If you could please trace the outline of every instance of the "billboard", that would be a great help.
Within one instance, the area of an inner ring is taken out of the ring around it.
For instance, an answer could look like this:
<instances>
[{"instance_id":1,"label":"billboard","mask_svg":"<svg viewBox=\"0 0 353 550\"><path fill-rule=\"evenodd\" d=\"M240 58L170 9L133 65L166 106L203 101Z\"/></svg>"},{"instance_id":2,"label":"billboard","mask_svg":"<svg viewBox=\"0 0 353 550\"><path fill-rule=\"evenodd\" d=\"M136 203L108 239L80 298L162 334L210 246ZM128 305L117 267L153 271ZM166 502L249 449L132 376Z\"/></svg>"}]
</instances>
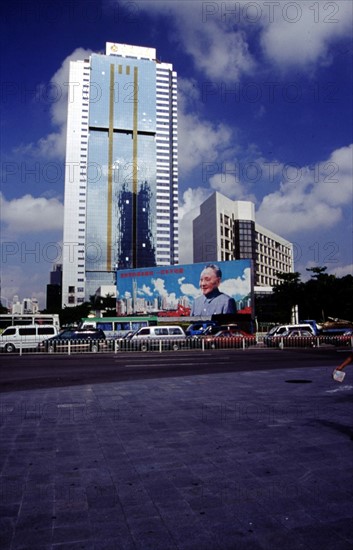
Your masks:
<instances>
[{"instance_id":1,"label":"billboard","mask_svg":"<svg viewBox=\"0 0 353 550\"><path fill-rule=\"evenodd\" d=\"M209 262L190 264L183 264L120 270L116 271L117 297L117 316L151 314L169 317L179 317L186 316L210 318L212 315L242 313L253 314L253 292L252 261L247 259L221 262Z\"/></svg>"}]
</instances>

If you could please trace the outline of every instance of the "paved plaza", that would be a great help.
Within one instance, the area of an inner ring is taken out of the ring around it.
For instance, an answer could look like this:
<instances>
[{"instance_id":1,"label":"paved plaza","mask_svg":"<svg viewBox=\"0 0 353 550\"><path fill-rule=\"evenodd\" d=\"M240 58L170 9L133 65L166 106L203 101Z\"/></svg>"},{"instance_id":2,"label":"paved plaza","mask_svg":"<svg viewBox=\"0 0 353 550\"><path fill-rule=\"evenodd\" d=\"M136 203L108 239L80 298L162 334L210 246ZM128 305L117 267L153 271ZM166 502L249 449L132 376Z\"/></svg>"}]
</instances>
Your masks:
<instances>
[{"instance_id":1,"label":"paved plaza","mask_svg":"<svg viewBox=\"0 0 353 550\"><path fill-rule=\"evenodd\" d=\"M129 549L173 550L263 550L350 550L353 543L352 514L352 467L353 461L352 416L353 370L348 370L343 384L333 382L330 367L236 372L10 392L1 395L1 550L121 550Z\"/></svg>"}]
</instances>

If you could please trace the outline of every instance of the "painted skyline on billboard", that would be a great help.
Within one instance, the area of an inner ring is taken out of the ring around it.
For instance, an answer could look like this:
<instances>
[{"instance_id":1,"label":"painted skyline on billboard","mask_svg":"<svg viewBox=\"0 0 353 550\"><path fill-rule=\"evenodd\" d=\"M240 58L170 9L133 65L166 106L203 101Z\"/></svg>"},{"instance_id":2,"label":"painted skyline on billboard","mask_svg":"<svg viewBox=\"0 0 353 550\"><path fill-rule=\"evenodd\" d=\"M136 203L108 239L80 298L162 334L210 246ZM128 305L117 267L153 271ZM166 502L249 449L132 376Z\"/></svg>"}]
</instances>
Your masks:
<instances>
[{"instance_id":1,"label":"painted skyline on billboard","mask_svg":"<svg viewBox=\"0 0 353 550\"><path fill-rule=\"evenodd\" d=\"M116 274L117 290L117 315L156 314L163 316L179 316L210 317L215 314L247 313L251 314L253 310L252 303L253 290L252 275L252 260L237 260L221 262L208 262L118 270Z\"/></svg>"}]
</instances>

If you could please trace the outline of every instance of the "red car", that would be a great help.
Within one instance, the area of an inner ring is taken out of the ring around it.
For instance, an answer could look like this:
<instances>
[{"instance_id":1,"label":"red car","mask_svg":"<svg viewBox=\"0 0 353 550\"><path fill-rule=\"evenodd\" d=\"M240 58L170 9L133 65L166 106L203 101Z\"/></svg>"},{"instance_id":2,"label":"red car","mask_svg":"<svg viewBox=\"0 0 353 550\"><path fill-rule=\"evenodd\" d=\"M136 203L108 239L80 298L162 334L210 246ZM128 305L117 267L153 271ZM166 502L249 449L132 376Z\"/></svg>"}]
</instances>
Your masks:
<instances>
[{"instance_id":1,"label":"red car","mask_svg":"<svg viewBox=\"0 0 353 550\"><path fill-rule=\"evenodd\" d=\"M248 347L252 345L256 345L257 341L255 336L247 333L239 329L224 329L219 331L213 335L207 335L203 337L205 343L205 347L209 347L213 349L218 348L237 348Z\"/></svg>"}]
</instances>

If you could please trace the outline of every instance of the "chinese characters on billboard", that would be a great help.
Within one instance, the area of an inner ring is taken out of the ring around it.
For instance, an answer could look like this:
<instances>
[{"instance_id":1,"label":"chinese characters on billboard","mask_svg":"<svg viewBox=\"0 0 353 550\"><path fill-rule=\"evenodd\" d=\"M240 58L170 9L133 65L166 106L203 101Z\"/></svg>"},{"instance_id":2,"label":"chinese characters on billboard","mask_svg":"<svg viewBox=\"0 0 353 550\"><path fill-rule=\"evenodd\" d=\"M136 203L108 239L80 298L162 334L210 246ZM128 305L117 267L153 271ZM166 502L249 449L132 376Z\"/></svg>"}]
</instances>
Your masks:
<instances>
[{"instance_id":1,"label":"chinese characters on billboard","mask_svg":"<svg viewBox=\"0 0 353 550\"><path fill-rule=\"evenodd\" d=\"M116 279L117 283L117 315L156 314L160 316L179 317L183 316L202 317L212 317L212 315L240 313L252 314L252 298L253 294L252 271L252 260L236 260L234 261L198 263L194 264L184 264L146 268L118 270Z\"/></svg>"}]
</instances>

